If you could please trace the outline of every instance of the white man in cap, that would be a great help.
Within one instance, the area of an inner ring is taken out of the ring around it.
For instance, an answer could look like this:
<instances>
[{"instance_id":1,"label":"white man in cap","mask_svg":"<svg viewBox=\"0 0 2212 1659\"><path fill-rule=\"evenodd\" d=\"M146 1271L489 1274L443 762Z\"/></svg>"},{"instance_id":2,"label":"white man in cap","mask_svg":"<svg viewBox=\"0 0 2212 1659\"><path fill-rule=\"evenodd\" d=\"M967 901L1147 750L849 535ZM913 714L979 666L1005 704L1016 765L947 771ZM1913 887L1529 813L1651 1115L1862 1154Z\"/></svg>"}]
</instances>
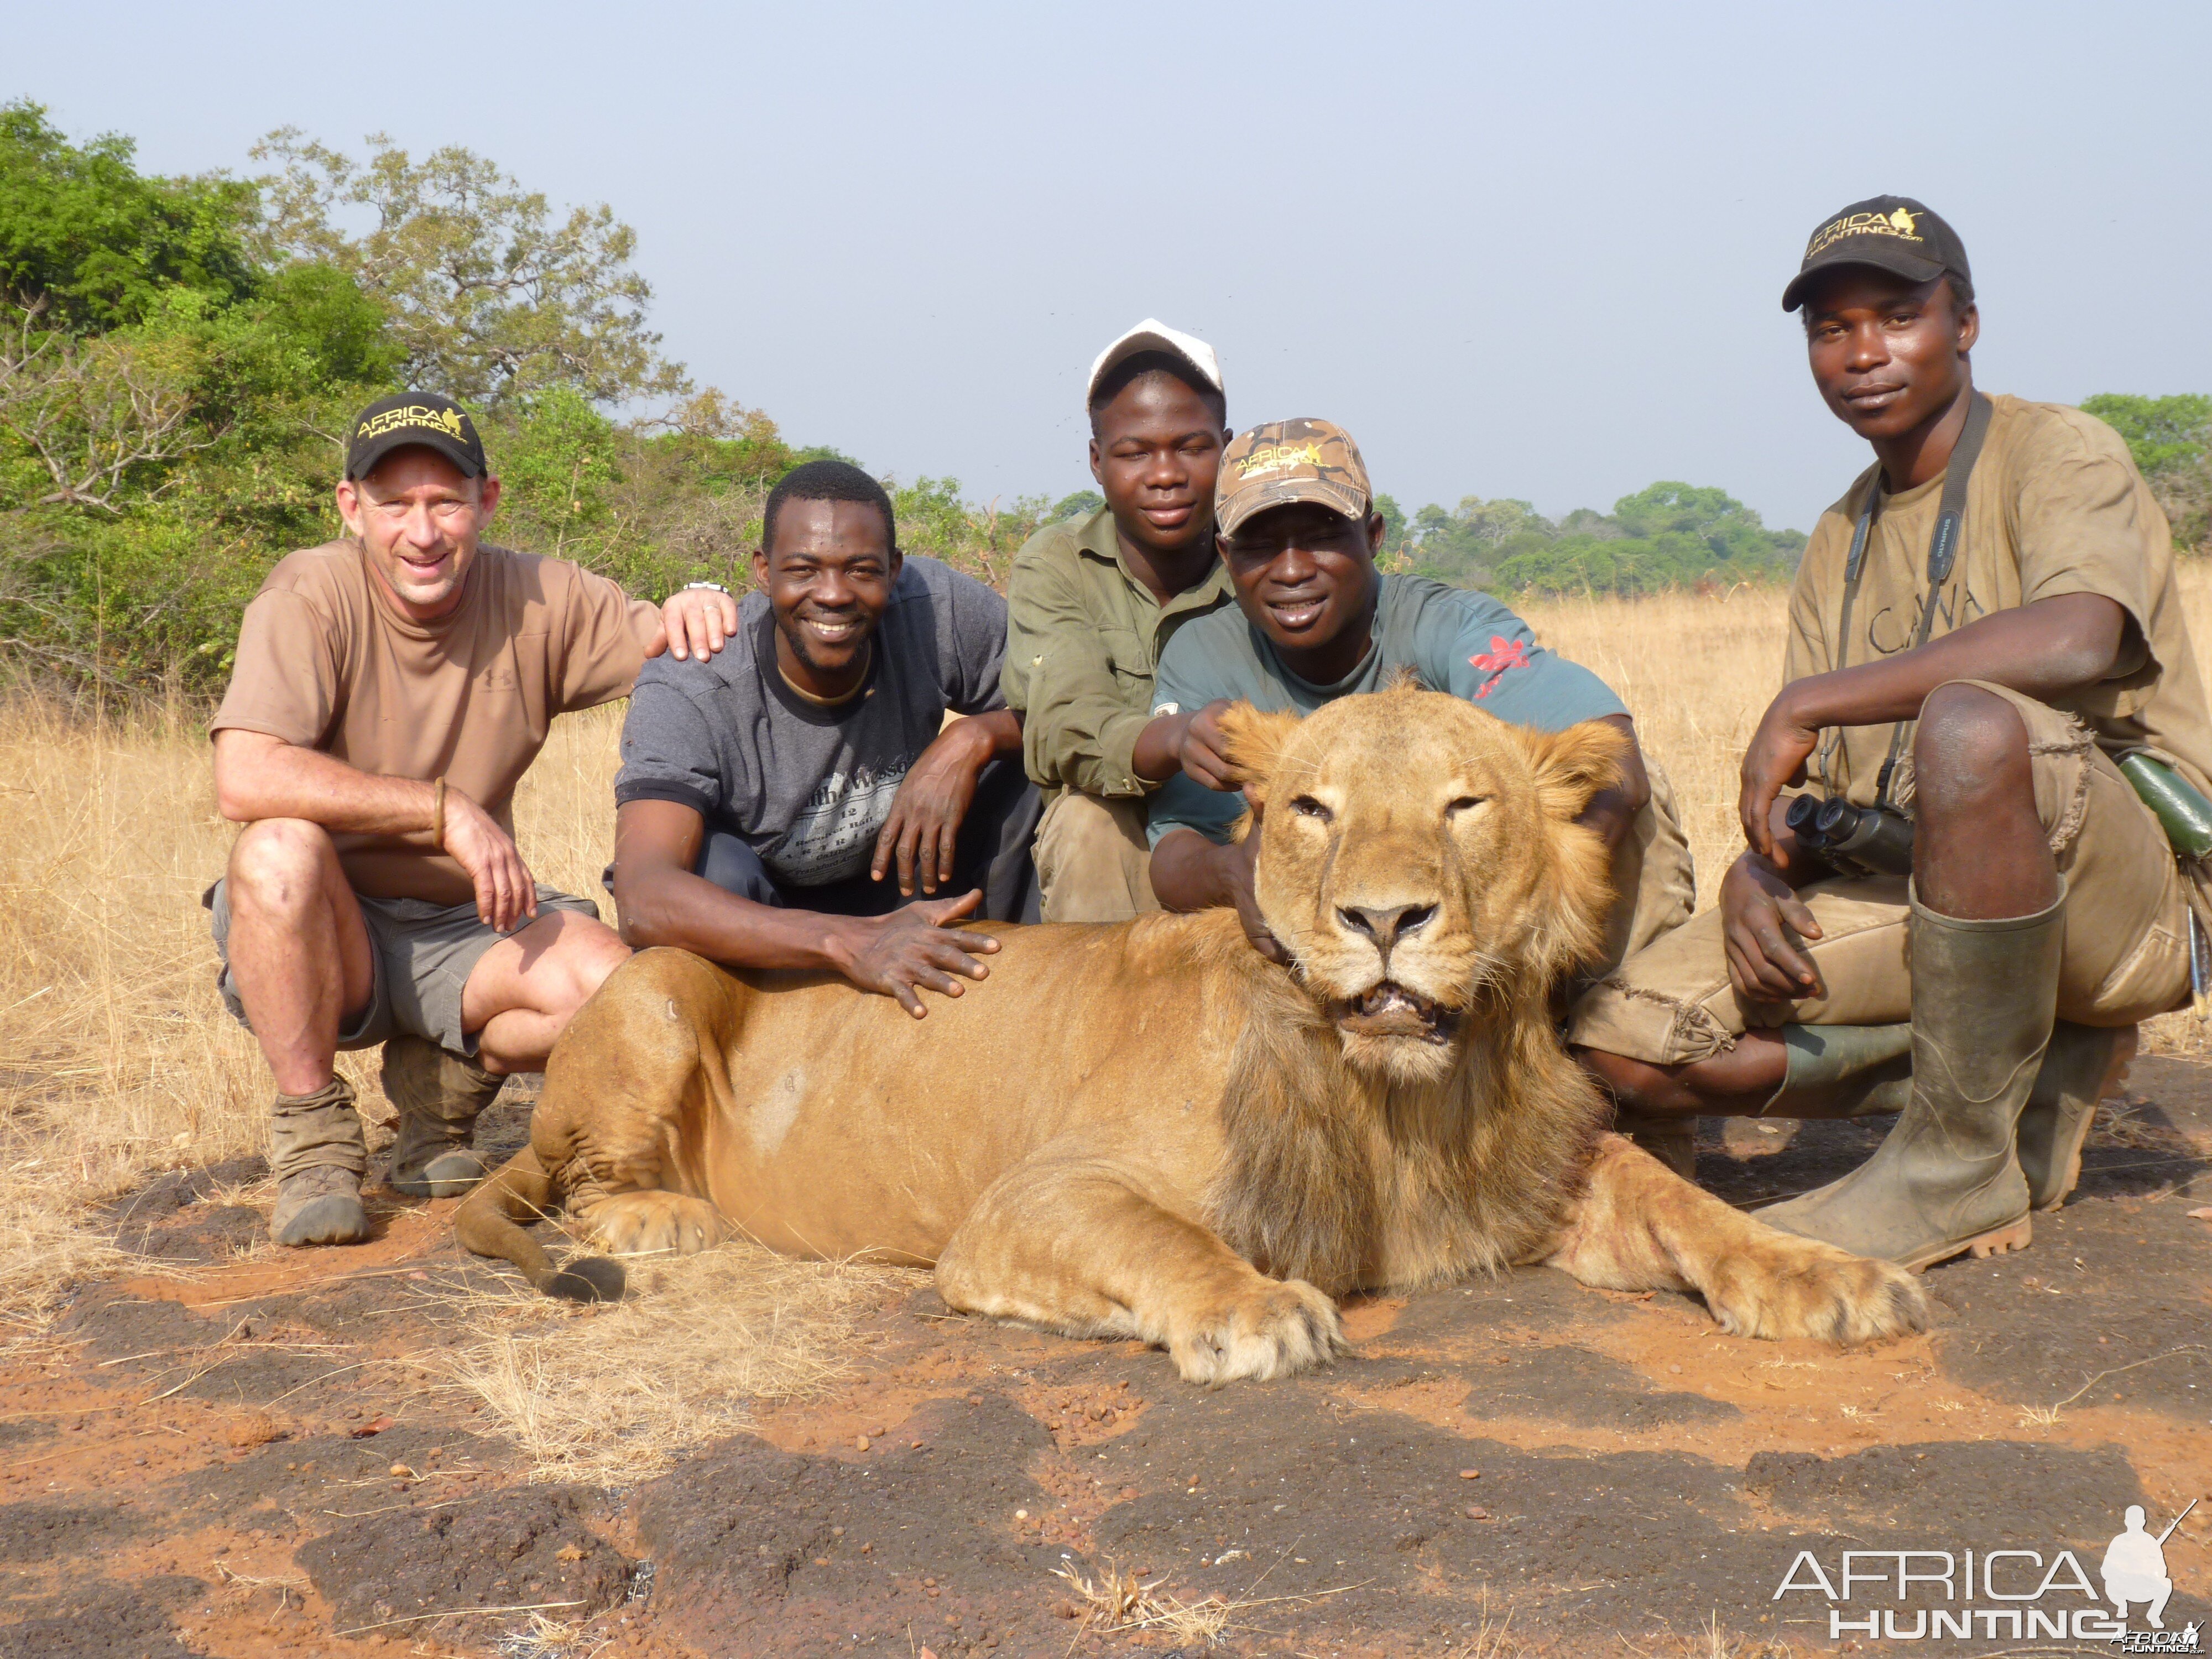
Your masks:
<instances>
[{"instance_id":1,"label":"white man in cap","mask_svg":"<svg viewBox=\"0 0 2212 1659\"><path fill-rule=\"evenodd\" d=\"M1185 623L1232 603L1232 588L1214 550L1213 506L1217 471L1229 436L1222 374L1212 348L1194 337L1148 319L1112 342L1094 361L1086 386L1090 465L1105 504L1041 529L1018 553L1008 585L1009 633L1002 680L1006 702L1022 718L1025 769L1048 798L1034 849L1044 921L1115 921L1159 908L1149 876L1146 799L1156 785L1134 770L1133 747L1151 716L1155 669L1170 640Z\"/></svg>"},{"instance_id":2,"label":"white man in cap","mask_svg":"<svg viewBox=\"0 0 2212 1659\"><path fill-rule=\"evenodd\" d=\"M592 903L536 882L514 841L512 796L558 714L625 696L647 656L719 648L738 622L730 595L701 584L655 607L568 562L508 551L480 539L501 493L471 417L448 398L410 392L374 403L353 421L336 501L347 535L279 562L245 612L231 683L212 726L218 807L242 828L222 878L204 896L222 966L217 986L231 1012L255 1033L276 1082L270 1159L278 1186L271 1231L285 1245L359 1243L370 1234L360 1190L368 1154L350 1084L332 1069L335 1051L383 1045L382 1086L402 1115L389 1180L409 1196L453 1196L482 1177L471 1126L510 1073L538 1069L570 1017L629 952Z\"/></svg>"}]
</instances>

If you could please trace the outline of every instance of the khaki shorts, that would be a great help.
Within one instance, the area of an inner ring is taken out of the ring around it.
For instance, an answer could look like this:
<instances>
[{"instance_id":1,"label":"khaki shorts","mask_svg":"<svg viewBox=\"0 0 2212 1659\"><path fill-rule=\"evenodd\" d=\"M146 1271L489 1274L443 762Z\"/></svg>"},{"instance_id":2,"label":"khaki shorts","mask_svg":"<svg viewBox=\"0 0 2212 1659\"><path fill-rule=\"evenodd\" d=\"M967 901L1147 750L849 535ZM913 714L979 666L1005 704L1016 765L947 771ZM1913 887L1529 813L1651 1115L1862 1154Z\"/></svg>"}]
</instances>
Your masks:
<instances>
[{"instance_id":1,"label":"khaki shorts","mask_svg":"<svg viewBox=\"0 0 2212 1659\"><path fill-rule=\"evenodd\" d=\"M2002 687L1971 682L2012 703L2027 729L2038 812L2067 887L2066 928L2057 1010L2059 1018L2094 1026L2125 1025L2174 1008L2188 994L2189 893L2159 824L2116 767L2075 719ZM1902 878L1824 879L1801 890L1824 935L1804 947L1820 975L1821 994L1788 1004L1741 1004L1728 977L1721 914L1711 908L1634 955L1578 1001L1569 1024L1570 1043L1662 1065L1697 1061L1731 1048L1749 1025L1891 1024L1911 1018L1907 881ZM1898 799L1911 802L1910 756L1900 761Z\"/></svg>"},{"instance_id":2,"label":"khaki shorts","mask_svg":"<svg viewBox=\"0 0 2212 1659\"><path fill-rule=\"evenodd\" d=\"M481 921L473 903L449 907L413 898L380 899L356 895L371 942L374 987L368 1006L340 1032L337 1046L342 1051L372 1048L401 1034L426 1037L447 1050L473 1058L477 1050L477 1034L462 1030L463 990L476 965L492 946L535 920L526 916L516 929L504 934ZM203 905L211 912L211 932L222 963L216 987L230 1014L251 1030L227 954L231 916L225 881L219 880L203 895ZM597 904L540 884L536 889L540 916L558 909L599 918Z\"/></svg>"},{"instance_id":3,"label":"khaki shorts","mask_svg":"<svg viewBox=\"0 0 2212 1659\"><path fill-rule=\"evenodd\" d=\"M1039 884L1043 922L1110 923L1126 921L1161 909L1150 882L1146 800L1141 798L1098 798L1070 789L1059 792L1045 807L1034 840L1034 860Z\"/></svg>"}]
</instances>

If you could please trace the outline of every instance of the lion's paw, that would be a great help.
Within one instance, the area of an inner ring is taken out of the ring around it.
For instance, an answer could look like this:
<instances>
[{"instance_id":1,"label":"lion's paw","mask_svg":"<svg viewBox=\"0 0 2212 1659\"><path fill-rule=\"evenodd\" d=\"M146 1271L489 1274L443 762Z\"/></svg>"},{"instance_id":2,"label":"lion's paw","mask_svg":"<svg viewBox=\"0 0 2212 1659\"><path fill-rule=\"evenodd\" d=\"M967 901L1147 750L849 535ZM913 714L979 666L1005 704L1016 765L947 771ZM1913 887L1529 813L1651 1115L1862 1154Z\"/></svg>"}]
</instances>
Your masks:
<instances>
[{"instance_id":1,"label":"lion's paw","mask_svg":"<svg viewBox=\"0 0 2212 1659\"><path fill-rule=\"evenodd\" d=\"M730 1227L712 1204L695 1197L657 1189L605 1195L580 1212L578 1218L592 1240L606 1251L616 1255L667 1253L687 1255L714 1248L729 1236Z\"/></svg>"},{"instance_id":2,"label":"lion's paw","mask_svg":"<svg viewBox=\"0 0 2212 1659\"><path fill-rule=\"evenodd\" d=\"M1929 1317L1926 1297L1917 1278L1893 1262L1856 1256L1817 1241L1777 1237L1753 1249L1722 1260L1704 1291L1709 1307L1723 1328L1733 1334L1764 1339L1814 1337L1844 1346L1925 1329Z\"/></svg>"},{"instance_id":3,"label":"lion's paw","mask_svg":"<svg viewBox=\"0 0 2212 1659\"><path fill-rule=\"evenodd\" d=\"M1175 1320L1167 1346L1184 1380L1212 1385L1241 1379L1271 1380L1326 1364L1348 1347L1334 1300L1304 1280L1270 1280L1256 1277L1250 1285L1213 1299L1190 1316Z\"/></svg>"}]
</instances>

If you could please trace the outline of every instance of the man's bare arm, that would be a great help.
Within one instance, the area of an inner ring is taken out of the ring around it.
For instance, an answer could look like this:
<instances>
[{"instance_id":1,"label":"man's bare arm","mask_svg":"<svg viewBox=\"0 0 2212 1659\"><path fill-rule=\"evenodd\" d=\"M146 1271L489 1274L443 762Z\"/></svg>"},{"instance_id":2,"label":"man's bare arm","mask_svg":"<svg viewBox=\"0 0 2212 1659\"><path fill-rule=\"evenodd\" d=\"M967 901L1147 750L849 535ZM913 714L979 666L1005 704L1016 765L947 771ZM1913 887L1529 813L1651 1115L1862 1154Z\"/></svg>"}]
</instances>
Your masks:
<instances>
[{"instance_id":1,"label":"man's bare arm","mask_svg":"<svg viewBox=\"0 0 2212 1659\"><path fill-rule=\"evenodd\" d=\"M2045 702L2100 683L2118 671L2130 636L2128 612L2115 601L2097 594L2073 592L1988 615L1916 649L1795 681L1775 697L1748 746L1742 765L1740 814L1749 845L1763 855L1772 857L1771 806L1782 789L1803 779L1805 764L1824 729L1915 720L1930 691L1952 680L1983 680Z\"/></svg>"},{"instance_id":2,"label":"man's bare arm","mask_svg":"<svg viewBox=\"0 0 2212 1659\"><path fill-rule=\"evenodd\" d=\"M696 809L672 801L633 800L617 809L614 891L624 939L634 947L673 945L733 967L838 973L860 988L893 996L917 1018L926 1012L917 986L956 996L963 989L953 974L981 981L989 970L977 957L999 951L996 939L951 927L980 903L980 893L908 904L883 917L855 918L761 904L726 891L694 872L705 836L705 821Z\"/></svg>"},{"instance_id":3,"label":"man's bare arm","mask_svg":"<svg viewBox=\"0 0 2212 1659\"><path fill-rule=\"evenodd\" d=\"M217 807L226 819L242 823L278 818L304 819L332 832L401 837L427 848L437 845L454 858L473 883L479 919L504 932L537 914L535 882L509 836L480 804L449 784L445 792L443 842L436 842L437 789L433 782L367 774L331 756L262 733L226 727L214 735Z\"/></svg>"}]
</instances>

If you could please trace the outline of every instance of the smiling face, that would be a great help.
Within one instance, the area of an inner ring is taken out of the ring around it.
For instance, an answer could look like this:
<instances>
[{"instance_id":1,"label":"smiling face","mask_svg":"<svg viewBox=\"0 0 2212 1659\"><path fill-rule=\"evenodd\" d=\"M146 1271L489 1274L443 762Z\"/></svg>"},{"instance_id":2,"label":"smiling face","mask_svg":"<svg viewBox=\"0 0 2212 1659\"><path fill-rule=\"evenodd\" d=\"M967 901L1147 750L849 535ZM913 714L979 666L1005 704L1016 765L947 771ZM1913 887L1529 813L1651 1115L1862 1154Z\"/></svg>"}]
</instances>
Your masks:
<instances>
[{"instance_id":1,"label":"smiling face","mask_svg":"<svg viewBox=\"0 0 2212 1659\"><path fill-rule=\"evenodd\" d=\"M1549 734L1508 726L1449 695L1405 689L1338 699L1304 720L1234 708L1223 720L1234 756L1251 777L1246 792L1265 805L1255 892L1265 919L1340 1031L1350 1062L1403 1082L1437 1081L1458 1064L1470 1021L1531 994L1540 999L1560 974L1595 951L1611 893L1600 838L1571 822L1595 791L1616 777L1625 739L1612 727L1595 721Z\"/></svg>"},{"instance_id":2,"label":"smiling face","mask_svg":"<svg viewBox=\"0 0 2212 1659\"><path fill-rule=\"evenodd\" d=\"M1331 684L1352 672L1366 653L1377 583L1374 558L1384 528L1379 514L1358 521L1316 502L1294 502L1257 513L1218 544L1242 608L1300 676L1318 684Z\"/></svg>"},{"instance_id":3,"label":"smiling face","mask_svg":"<svg viewBox=\"0 0 2212 1659\"><path fill-rule=\"evenodd\" d=\"M1972 303L1959 308L1953 290L1943 278L1917 284L1872 266L1840 266L1808 291L1804 307L1809 362L1817 386L1827 405L1860 436L1875 443L1902 438L1941 419L1966 388L1970 377L1968 356L1978 336L1978 313Z\"/></svg>"},{"instance_id":4,"label":"smiling face","mask_svg":"<svg viewBox=\"0 0 2212 1659\"><path fill-rule=\"evenodd\" d=\"M1096 412L1091 450L1091 468L1122 536L1148 550L1172 556L1206 544L1212 535L1212 507L1218 466L1228 436L1214 407L1172 374L1143 374Z\"/></svg>"},{"instance_id":5,"label":"smiling face","mask_svg":"<svg viewBox=\"0 0 2212 1659\"><path fill-rule=\"evenodd\" d=\"M375 576L404 614L416 621L432 621L448 614L460 603L465 579L477 550L483 528L495 511L501 488L496 477L470 478L444 456L426 447L404 447L389 453L366 477L340 481L335 495L348 531L361 541Z\"/></svg>"},{"instance_id":6,"label":"smiling face","mask_svg":"<svg viewBox=\"0 0 2212 1659\"><path fill-rule=\"evenodd\" d=\"M777 627L779 665L790 684L816 697L838 697L851 690L867 672L870 645L902 563L881 511L874 503L794 498L783 502L776 516L774 545L754 554L756 575L769 598Z\"/></svg>"}]
</instances>

